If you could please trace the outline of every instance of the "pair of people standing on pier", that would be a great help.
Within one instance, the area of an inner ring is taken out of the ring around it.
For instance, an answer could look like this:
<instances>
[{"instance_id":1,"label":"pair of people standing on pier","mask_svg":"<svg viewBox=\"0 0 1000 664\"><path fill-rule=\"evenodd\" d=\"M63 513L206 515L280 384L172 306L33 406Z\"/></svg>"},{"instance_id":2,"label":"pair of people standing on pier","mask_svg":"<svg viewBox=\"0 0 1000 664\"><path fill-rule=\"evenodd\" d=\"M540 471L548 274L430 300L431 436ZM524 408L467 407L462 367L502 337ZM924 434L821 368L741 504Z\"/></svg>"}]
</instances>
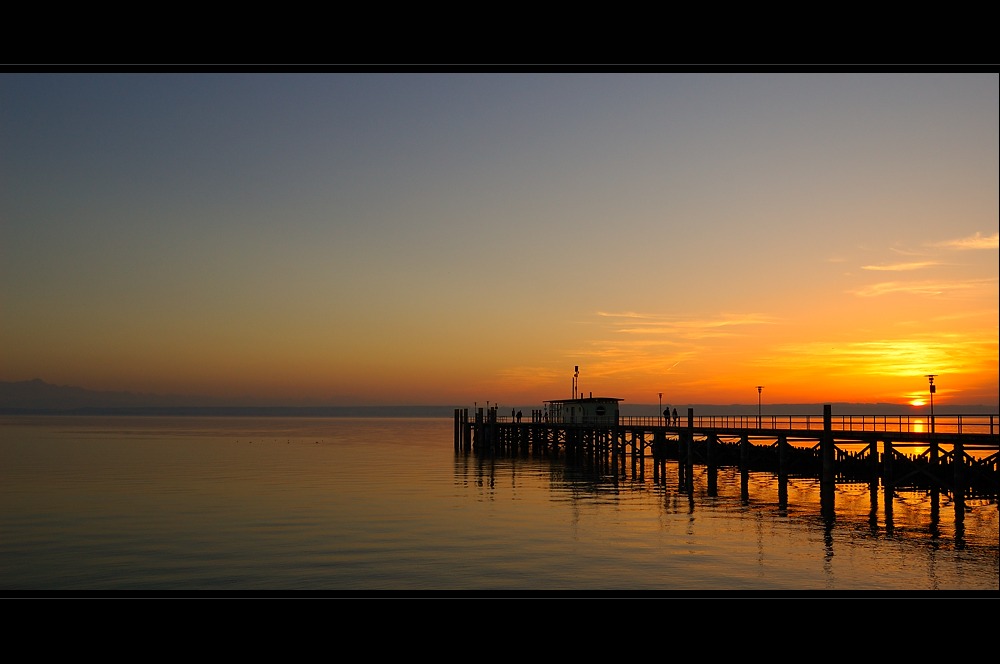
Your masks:
<instances>
[{"instance_id":1,"label":"pair of people standing on pier","mask_svg":"<svg viewBox=\"0 0 1000 664\"><path fill-rule=\"evenodd\" d=\"M669 405L663 412L663 415L667 426L671 426L671 413ZM679 416L675 407L672 414L673 424L675 426L679 426Z\"/></svg>"},{"instance_id":2,"label":"pair of people standing on pier","mask_svg":"<svg viewBox=\"0 0 1000 664\"><path fill-rule=\"evenodd\" d=\"M512 408L512 422L520 423L522 418L522 412L520 411L516 411Z\"/></svg>"}]
</instances>

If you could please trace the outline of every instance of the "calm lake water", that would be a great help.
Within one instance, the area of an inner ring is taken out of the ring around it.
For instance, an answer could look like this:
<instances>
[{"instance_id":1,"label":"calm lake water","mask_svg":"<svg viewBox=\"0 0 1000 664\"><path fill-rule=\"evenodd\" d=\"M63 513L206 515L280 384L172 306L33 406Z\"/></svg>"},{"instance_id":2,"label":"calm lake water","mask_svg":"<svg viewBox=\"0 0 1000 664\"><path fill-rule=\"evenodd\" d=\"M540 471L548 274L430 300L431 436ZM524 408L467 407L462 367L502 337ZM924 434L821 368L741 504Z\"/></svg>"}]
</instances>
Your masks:
<instances>
[{"instance_id":1,"label":"calm lake water","mask_svg":"<svg viewBox=\"0 0 1000 664\"><path fill-rule=\"evenodd\" d=\"M289 590L634 589L714 590L831 589L997 589L1000 584L1000 536L996 503L970 501L963 528L956 533L953 507L944 496L936 519L928 495L902 492L894 500L891 533L887 533L881 495L874 514L866 485L838 486L834 521L820 517L818 480L790 480L788 509L778 509L776 483L770 474L751 474L750 503L741 503L738 471L719 470L718 497L707 496L705 469L696 467L693 496L677 490L676 464L669 464L666 485L653 484L651 460L643 480L602 476L559 459L490 459L454 454L451 419L52 417L0 417L0 587L7 589Z\"/></svg>"}]
</instances>

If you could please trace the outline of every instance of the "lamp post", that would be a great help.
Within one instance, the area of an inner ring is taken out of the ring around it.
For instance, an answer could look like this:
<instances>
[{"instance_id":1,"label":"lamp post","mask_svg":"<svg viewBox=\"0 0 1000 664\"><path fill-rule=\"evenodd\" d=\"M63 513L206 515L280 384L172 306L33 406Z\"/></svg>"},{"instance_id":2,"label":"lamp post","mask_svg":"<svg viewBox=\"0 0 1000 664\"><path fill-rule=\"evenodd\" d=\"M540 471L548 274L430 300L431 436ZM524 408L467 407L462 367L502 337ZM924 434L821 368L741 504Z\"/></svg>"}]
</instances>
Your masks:
<instances>
[{"instance_id":1,"label":"lamp post","mask_svg":"<svg viewBox=\"0 0 1000 664\"><path fill-rule=\"evenodd\" d=\"M761 427L761 393L763 386L757 385L758 395L758 409L757 428L760 429Z\"/></svg>"},{"instance_id":2,"label":"lamp post","mask_svg":"<svg viewBox=\"0 0 1000 664\"><path fill-rule=\"evenodd\" d=\"M659 399L659 411L658 409L659 416L661 420L661 426L663 426L662 402L662 397L663 393L658 393Z\"/></svg>"},{"instance_id":3,"label":"lamp post","mask_svg":"<svg viewBox=\"0 0 1000 664\"><path fill-rule=\"evenodd\" d=\"M930 403L930 417L931 433L935 432L934 404L933 399L937 387L934 384L934 378L939 376L935 374L925 375L929 381Z\"/></svg>"}]
</instances>

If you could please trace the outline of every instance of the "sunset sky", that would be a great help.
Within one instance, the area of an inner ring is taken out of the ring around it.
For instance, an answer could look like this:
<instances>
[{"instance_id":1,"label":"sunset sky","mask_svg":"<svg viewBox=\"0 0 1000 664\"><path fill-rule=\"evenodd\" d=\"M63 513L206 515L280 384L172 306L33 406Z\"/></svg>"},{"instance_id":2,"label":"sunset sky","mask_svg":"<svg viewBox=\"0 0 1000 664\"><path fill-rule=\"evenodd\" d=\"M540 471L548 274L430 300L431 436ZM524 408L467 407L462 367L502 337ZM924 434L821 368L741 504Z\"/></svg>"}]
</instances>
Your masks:
<instances>
[{"instance_id":1,"label":"sunset sky","mask_svg":"<svg viewBox=\"0 0 1000 664\"><path fill-rule=\"evenodd\" d=\"M999 399L1000 80L997 75L0 75L0 381L41 380L88 389L268 399L327 405L526 403L570 396L573 365L581 365L580 389L635 402L708 403L756 403L756 384L771 403L848 401L906 403L927 395L926 373L939 374L938 403L996 404Z\"/></svg>"}]
</instances>

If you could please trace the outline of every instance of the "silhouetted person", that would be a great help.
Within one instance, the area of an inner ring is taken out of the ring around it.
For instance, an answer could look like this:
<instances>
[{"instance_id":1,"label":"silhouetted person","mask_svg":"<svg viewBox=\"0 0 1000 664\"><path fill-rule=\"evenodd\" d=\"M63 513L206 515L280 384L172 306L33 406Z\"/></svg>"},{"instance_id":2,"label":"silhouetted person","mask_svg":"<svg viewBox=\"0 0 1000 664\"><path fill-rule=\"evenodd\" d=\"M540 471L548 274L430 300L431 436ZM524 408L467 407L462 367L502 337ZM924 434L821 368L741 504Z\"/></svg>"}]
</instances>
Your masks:
<instances>
[{"instance_id":1,"label":"silhouetted person","mask_svg":"<svg viewBox=\"0 0 1000 664\"><path fill-rule=\"evenodd\" d=\"M522 412L519 410L517 413L516 417L517 423L521 423L522 416Z\"/></svg>"},{"instance_id":2,"label":"silhouetted person","mask_svg":"<svg viewBox=\"0 0 1000 664\"><path fill-rule=\"evenodd\" d=\"M679 416L677 411L674 407L673 412L674 425L677 426L679 425Z\"/></svg>"},{"instance_id":3,"label":"silhouetted person","mask_svg":"<svg viewBox=\"0 0 1000 664\"><path fill-rule=\"evenodd\" d=\"M664 419L668 427L671 423L671 420L670 407L668 406L663 412Z\"/></svg>"}]
</instances>

